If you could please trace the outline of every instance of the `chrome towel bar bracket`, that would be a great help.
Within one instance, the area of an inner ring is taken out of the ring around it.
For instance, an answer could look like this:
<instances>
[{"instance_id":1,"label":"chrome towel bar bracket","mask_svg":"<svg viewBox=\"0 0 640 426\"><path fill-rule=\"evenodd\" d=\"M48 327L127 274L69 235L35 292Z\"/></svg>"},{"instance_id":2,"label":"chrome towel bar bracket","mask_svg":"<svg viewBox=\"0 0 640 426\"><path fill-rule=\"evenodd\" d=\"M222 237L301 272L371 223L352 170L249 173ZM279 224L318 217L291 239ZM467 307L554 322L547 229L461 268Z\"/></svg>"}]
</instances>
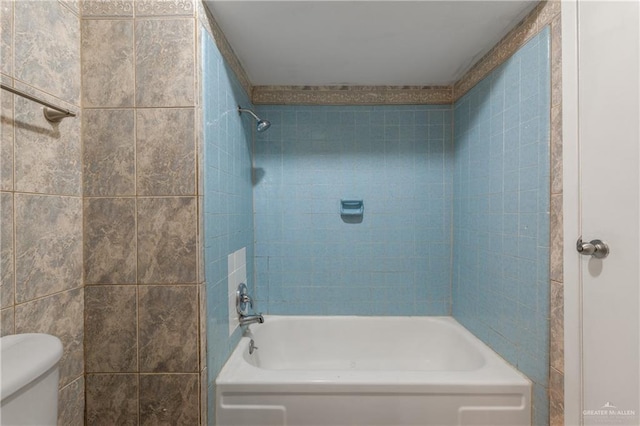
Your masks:
<instances>
[{"instance_id":1,"label":"chrome towel bar bracket","mask_svg":"<svg viewBox=\"0 0 640 426\"><path fill-rule=\"evenodd\" d=\"M22 97L40 104L44 106L43 111L45 118L50 122L60 122L63 118L70 117L74 117L77 115L75 113L69 110L61 108L46 101L33 96L29 94L4 84L0 84L0 88Z\"/></svg>"}]
</instances>

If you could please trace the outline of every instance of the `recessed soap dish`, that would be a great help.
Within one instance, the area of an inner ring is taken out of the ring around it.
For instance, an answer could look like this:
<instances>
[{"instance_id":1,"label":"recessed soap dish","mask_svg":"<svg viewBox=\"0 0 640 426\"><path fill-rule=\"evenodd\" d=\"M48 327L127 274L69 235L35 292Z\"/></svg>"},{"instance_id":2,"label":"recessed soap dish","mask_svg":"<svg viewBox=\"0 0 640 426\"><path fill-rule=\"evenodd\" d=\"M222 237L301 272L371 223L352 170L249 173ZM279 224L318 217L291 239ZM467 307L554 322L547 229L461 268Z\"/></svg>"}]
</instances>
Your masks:
<instances>
[{"instance_id":1,"label":"recessed soap dish","mask_svg":"<svg viewBox=\"0 0 640 426\"><path fill-rule=\"evenodd\" d=\"M349 199L342 199L340 203L341 203L340 210L340 214L343 216L359 216L363 215L364 209L363 200Z\"/></svg>"}]
</instances>

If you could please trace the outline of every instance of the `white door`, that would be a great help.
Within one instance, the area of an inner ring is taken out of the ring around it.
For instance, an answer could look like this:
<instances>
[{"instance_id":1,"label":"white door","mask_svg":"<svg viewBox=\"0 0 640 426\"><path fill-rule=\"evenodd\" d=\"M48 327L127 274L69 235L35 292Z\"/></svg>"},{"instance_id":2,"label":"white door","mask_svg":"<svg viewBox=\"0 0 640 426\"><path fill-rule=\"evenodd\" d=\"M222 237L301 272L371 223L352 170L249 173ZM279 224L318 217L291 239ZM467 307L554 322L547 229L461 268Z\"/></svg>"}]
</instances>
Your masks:
<instances>
[{"instance_id":1,"label":"white door","mask_svg":"<svg viewBox=\"0 0 640 426\"><path fill-rule=\"evenodd\" d=\"M565 356L566 424L605 425L638 425L640 421L640 108L640 9L638 1L580 1L563 7L563 23L575 20L564 27L567 64L563 76L566 83L564 112L567 147L566 172L576 175L565 183L565 267L565 287L567 346ZM578 254L575 244L581 234L585 242L599 238L608 244L611 253L604 259ZM578 165L567 164L576 159Z\"/></svg>"}]
</instances>

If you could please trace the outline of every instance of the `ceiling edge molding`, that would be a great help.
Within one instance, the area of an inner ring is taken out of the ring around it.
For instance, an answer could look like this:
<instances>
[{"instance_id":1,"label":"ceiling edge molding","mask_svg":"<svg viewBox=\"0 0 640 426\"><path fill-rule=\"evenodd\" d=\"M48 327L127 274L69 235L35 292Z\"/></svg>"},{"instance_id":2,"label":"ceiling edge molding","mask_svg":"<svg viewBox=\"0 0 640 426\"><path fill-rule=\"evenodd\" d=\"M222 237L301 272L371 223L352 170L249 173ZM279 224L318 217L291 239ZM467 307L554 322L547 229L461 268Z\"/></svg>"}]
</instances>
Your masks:
<instances>
[{"instance_id":1,"label":"ceiling edge molding","mask_svg":"<svg viewBox=\"0 0 640 426\"><path fill-rule=\"evenodd\" d=\"M253 86L252 99L253 104L302 105L369 105L448 104L453 103L453 86L448 86Z\"/></svg>"},{"instance_id":2,"label":"ceiling edge molding","mask_svg":"<svg viewBox=\"0 0 640 426\"><path fill-rule=\"evenodd\" d=\"M486 54L481 58L456 82L451 86L266 86L252 86L247 74L220 27L210 11L203 1L198 0L198 17L204 28L213 37L220 52L237 77L240 83L254 104L273 105L373 105L430 104L450 104L458 100L492 71L507 60L522 46L560 15L561 0L543 0Z\"/></svg>"},{"instance_id":3,"label":"ceiling edge molding","mask_svg":"<svg viewBox=\"0 0 640 426\"><path fill-rule=\"evenodd\" d=\"M508 59L520 48L528 41L542 30L543 28L551 23L555 17L559 16L561 7L560 0L543 0L517 25L504 37L486 54L475 63L453 86L453 101L455 102L489 74L492 71Z\"/></svg>"},{"instance_id":4,"label":"ceiling edge molding","mask_svg":"<svg viewBox=\"0 0 640 426\"><path fill-rule=\"evenodd\" d=\"M214 40L218 49L223 57L234 73L249 98L251 98L252 86L247 74L238 58L232 48L222 30L206 5L202 0L197 0L198 18L206 31L209 33Z\"/></svg>"}]
</instances>

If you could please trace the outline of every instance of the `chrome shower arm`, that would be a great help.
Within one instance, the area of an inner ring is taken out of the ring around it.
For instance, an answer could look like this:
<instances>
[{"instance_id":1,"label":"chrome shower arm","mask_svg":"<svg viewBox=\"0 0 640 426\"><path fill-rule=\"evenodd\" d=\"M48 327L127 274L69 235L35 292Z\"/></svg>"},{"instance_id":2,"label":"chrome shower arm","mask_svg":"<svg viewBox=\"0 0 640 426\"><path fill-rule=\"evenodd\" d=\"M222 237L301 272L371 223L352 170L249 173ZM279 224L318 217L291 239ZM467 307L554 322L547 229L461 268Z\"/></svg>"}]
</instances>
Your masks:
<instances>
[{"instance_id":1,"label":"chrome shower arm","mask_svg":"<svg viewBox=\"0 0 640 426\"><path fill-rule=\"evenodd\" d=\"M262 120L254 113L250 110L241 108L242 107L238 106L238 111L239 113L246 112L250 114L258 121Z\"/></svg>"},{"instance_id":2,"label":"chrome shower arm","mask_svg":"<svg viewBox=\"0 0 640 426\"><path fill-rule=\"evenodd\" d=\"M271 124L268 120L264 120L259 117L252 111L248 109L243 109L239 104L238 107L238 112L241 116L242 112L246 112L250 114L257 122L256 128L258 132L262 132L268 129L271 125Z\"/></svg>"}]
</instances>

